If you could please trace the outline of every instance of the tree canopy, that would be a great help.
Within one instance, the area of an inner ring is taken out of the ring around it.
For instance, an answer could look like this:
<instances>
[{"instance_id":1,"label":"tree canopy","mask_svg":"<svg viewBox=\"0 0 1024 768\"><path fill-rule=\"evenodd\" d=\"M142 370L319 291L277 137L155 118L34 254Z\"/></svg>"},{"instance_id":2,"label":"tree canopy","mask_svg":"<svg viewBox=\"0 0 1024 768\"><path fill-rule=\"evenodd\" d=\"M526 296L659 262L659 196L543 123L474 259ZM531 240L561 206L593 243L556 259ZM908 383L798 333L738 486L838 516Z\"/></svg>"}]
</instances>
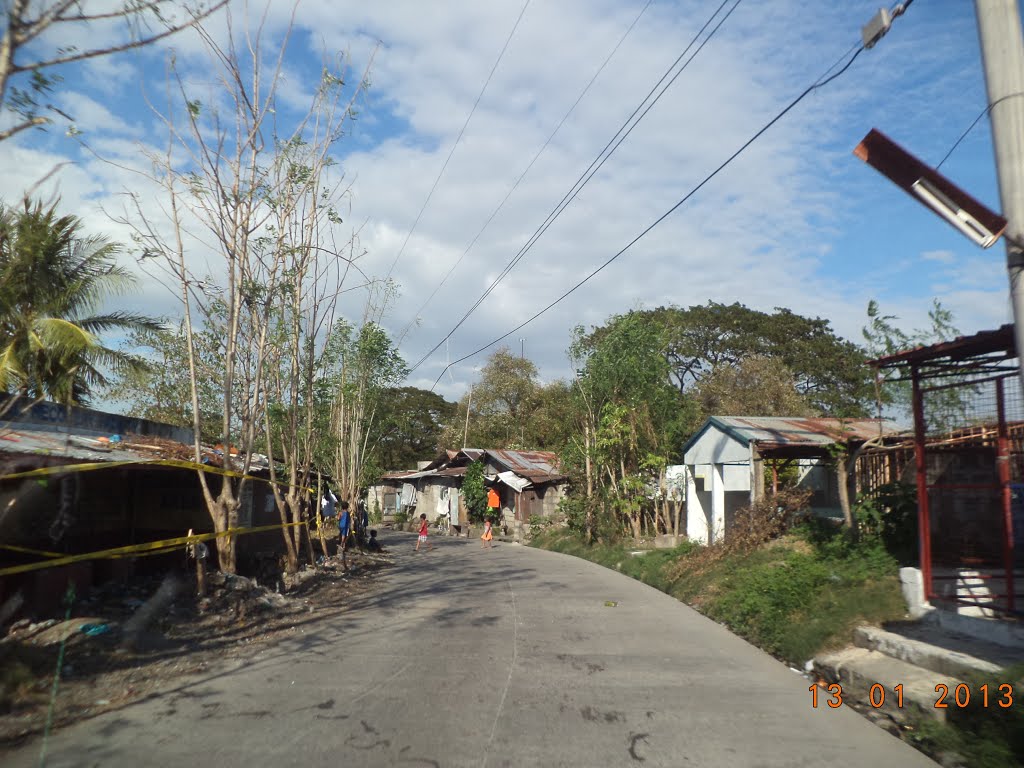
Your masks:
<instances>
[{"instance_id":1,"label":"tree canopy","mask_svg":"<svg viewBox=\"0 0 1024 768\"><path fill-rule=\"evenodd\" d=\"M657 329L668 368L668 377L681 392L687 392L704 377L722 365L735 366L748 358L756 356L780 361L790 373L796 390L816 412L831 416L862 416L867 414L874 399L871 370L864 364L867 358L863 349L835 334L828 320L803 316L784 308L777 308L770 314L737 304L708 303L687 308L667 307L632 312L596 329L584 339L584 343L597 343L614 322L622 322L622 318L633 316Z\"/></svg>"},{"instance_id":2,"label":"tree canopy","mask_svg":"<svg viewBox=\"0 0 1024 768\"><path fill-rule=\"evenodd\" d=\"M95 389L106 384L108 374L141 370L143 363L138 357L108 346L100 338L109 332L157 332L163 326L152 318L126 311L105 311L105 302L132 289L135 278L115 261L120 247L101 237L84 235L79 218L57 214L57 204L48 207L26 201L21 208L0 208L0 390L36 397L46 397L63 404L87 404Z\"/></svg>"},{"instance_id":3,"label":"tree canopy","mask_svg":"<svg viewBox=\"0 0 1024 768\"><path fill-rule=\"evenodd\" d=\"M444 425L455 417L457 406L436 393L411 386L386 389L382 394L372 438L376 445L374 462L381 470L394 470L414 467L416 462L433 456L443 445Z\"/></svg>"}]
</instances>

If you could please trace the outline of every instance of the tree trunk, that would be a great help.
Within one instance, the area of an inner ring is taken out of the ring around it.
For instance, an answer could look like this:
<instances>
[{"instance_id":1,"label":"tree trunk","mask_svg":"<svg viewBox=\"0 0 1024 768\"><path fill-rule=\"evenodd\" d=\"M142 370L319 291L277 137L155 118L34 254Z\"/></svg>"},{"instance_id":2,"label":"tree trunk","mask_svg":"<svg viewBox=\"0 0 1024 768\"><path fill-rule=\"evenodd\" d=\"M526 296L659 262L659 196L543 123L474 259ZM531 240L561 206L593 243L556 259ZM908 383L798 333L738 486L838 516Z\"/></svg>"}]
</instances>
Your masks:
<instances>
[{"instance_id":1,"label":"tree trunk","mask_svg":"<svg viewBox=\"0 0 1024 768\"><path fill-rule=\"evenodd\" d=\"M836 459L836 474L839 499L844 519L844 525L850 532L855 542L858 540L858 533L857 522L854 516L849 496L847 455L843 454Z\"/></svg>"}]
</instances>

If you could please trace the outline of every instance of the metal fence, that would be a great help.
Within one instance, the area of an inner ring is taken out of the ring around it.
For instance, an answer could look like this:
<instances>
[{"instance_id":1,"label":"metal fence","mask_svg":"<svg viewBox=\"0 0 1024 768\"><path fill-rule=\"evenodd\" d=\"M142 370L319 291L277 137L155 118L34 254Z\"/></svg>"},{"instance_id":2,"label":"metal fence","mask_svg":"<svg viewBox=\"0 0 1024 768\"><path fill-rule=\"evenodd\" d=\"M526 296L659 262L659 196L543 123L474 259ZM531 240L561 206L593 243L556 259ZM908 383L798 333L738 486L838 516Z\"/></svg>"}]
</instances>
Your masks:
<instances>
[{"instance_id":1,"label":"metal fence","mask_svg":"<svg viewBox=\"0 0 1024 768\"><path fill-rule=\"evenodd\" d=\"M967 370L955 367L912 371L913 400L915 423L915 465L918 496L921 564L928 600L955 604L961 610L987 616L1010 613L1021 615L1020 585L1024 579L1024 547L1016 547L1015 532L1024 533L1024 402L1017 372L987 368Z\"/></svg>"}]
</instances>

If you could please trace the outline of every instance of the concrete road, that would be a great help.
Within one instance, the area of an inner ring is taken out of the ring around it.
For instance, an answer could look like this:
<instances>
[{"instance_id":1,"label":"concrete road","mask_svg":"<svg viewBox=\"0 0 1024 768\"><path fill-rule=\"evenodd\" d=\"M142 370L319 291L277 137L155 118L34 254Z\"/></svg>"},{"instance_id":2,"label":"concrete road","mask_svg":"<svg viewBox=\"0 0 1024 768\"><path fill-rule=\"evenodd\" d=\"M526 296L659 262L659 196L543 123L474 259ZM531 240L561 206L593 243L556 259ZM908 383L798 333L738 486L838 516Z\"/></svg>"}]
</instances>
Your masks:
<instances>
[{"instance_id":1,"label":"concrete road","mask_svg":"<svg viewBox=\"0 0 1024 768\"><path fill-rule=\"evenodd\" d=\"M413 536L393 533L385 539L398 561L377 594L359 599L351 612L335 619L311 619L288 640L258 651L244 664L225 665L159 696L57 732L49 742L46 766L214 766L218 768L280 766L621 766L754 767L787 766L871 768L936 765L849 709L812 708L807 680L669 596L608 570L570 557L501 543L486 552L475 542L434 538L435 551L412 553ZM38 765L39 741L3 758L6 768Z\"/></svg>"}]
</instances>

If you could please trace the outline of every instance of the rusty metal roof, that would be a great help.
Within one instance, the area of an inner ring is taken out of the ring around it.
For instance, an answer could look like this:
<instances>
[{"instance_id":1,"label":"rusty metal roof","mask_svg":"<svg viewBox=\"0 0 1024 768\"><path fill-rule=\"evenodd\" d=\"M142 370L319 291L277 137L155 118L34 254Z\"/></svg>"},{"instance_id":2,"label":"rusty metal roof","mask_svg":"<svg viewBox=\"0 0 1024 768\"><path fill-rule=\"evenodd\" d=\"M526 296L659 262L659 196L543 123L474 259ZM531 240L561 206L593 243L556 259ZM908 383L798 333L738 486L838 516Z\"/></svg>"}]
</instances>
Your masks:
<instances>
[{"instance_id":1,"label":"rusty metal roof","mask_svg":"<svg viewBox=\"0 0 1024 768\"><path fill-rule=\"evenodd\" d=\"M503 468L510 471L535 483L541 483L567 479L560 469L557 456L554 452L467 448L457 452L448 451L446 461L443 454L436 459L426 468L422 470L391 472L382 475L382 480L406 481L428 476L445 477L460 477L466 473L466 463L489 459Z\"/></svg>"},{"instance_id":2,"label":"rusty metal roof","mask_svg":"<svg viewBox=\"0 0 1024 768\"><path fill-rule=\"evenodd\" d=\"M743 417L711 416L698 432L689 440L684 448L684 453L713 425L741 443L754 443L763 448L821 448L838 442L865 441L883 435L897 434L900 430L896 423L888 420L787 417Z\"/></svg>"},{"instance_id":3,"label":"rusty metal roof","mask_svg":"<svg viewBox=\"0 0 1024 768\"><path fill-rule=\"evenodd\" d=\"M543 451L523 451L499 449L487 449L486 454L509 470L534 482L557 479L561 479L565 477L560 471L557 454Z\"/></svg>"},{"instance_id":4,"label":"rusty metal roof","mask_svg":"<svg viewBox=\"0 0 1024 768\"><path fill-rule=\"evenodd\" d=\"M1006 353L1011 357L1016 355L1013 324L1006 324L995 330L982 331L968 336L962 336L950 341L918 347L874 360L868 361L869 365L879 368L885 368L903 365L929 362L944 358L956 361L999 353Z\"/></svg>"},{"instance_id":5,"label":"rusty metal roof","mask_svg":"<svg viewBox=\"0 0 1024 768\"><path fill-rule=\"evenodd\" d=\"M152 453L132 448L127 442L103 444L88 435L78 435L52 430L19 428L4 430L0 437L0 452L22 455L95 462L136 461L151 461L155 458Z\"/></svg>"}]
</instances>

